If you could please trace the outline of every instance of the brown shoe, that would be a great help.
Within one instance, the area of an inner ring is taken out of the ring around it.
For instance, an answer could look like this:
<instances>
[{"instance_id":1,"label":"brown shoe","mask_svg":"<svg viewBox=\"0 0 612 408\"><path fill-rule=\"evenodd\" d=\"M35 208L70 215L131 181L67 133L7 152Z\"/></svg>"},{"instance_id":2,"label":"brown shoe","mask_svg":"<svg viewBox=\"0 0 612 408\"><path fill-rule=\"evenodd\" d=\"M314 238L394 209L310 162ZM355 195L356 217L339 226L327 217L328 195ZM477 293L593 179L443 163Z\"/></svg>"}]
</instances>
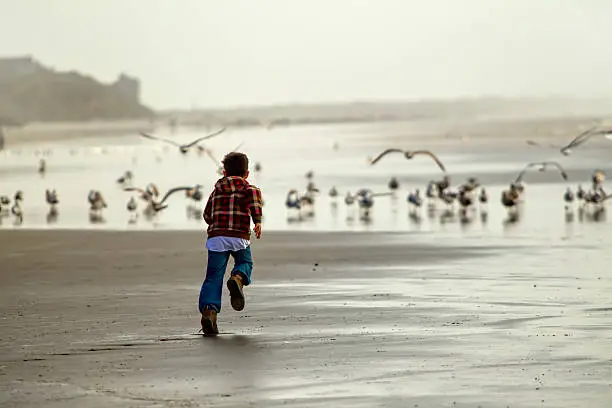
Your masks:
<instances>
[{"instance_id":1,"label":"brown shoe","mask_svg":"<svg viewBox=\"0 0 612 408\"><path fill-rule=\"evenodd\" d=\"M214 336L218 334L217 321L217 312L214 310L204 310L202 313L201 323L203 334L206 336Z\"/></svg>"},{"instance_id":2,"label":"brown shoe","mask_svg":"<svg viewBox=\"0 0 612 408\"><path fill-rule=\"evenodd\" d=\"M245 305L245 299L242 288L243 288L242 277L239 275L232 275L227 282L227 287L230 293L230 298L231 304L234 310L239 311L243 310Z\"/></svg>"}]
</instances>

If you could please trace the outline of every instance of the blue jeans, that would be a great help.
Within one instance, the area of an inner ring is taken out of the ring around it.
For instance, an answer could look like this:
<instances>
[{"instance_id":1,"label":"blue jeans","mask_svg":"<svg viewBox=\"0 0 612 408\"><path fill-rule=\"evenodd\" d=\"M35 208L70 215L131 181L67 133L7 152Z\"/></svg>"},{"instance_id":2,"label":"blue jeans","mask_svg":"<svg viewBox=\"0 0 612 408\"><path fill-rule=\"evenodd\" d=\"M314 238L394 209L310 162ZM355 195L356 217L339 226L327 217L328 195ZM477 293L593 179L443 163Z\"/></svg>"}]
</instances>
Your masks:
<instances>
[{"instance_id":1,"label":"blue jeans","mask_svg":"<svg viewBox=\"0 0 612 408\"><path fill-rule=\"evenodd\" d=\"M199 298L199 308L200 312L206 309L212 309L220 312L221 308L221 304L223 281L230 255L234 258L234 267L231 273L233 275L241 275L243 286L248 286L251 282L251 275L253 267L253 262L251 254L250 246L246 248L238 251L228 251L218 252L208 250L208 259L206 277L202 285Z\"/></svg>"}]
</instances>

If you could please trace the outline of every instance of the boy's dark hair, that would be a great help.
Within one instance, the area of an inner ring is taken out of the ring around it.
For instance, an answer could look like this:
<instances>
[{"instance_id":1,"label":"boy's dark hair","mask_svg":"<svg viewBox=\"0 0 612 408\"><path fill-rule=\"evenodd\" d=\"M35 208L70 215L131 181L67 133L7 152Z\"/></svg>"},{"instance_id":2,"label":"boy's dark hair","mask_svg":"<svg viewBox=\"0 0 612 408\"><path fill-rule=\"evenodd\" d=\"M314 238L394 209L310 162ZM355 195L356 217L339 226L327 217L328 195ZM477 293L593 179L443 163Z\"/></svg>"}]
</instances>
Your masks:
<instances>
[{"instance_id":1,"label":"boy's dark hair","mask_svg":"<svg viewBox=\"0 0 612 408\"><path fill-rule=\"evenodd\" d=\"M248 171L249 162L248 158L245 154L237 152L232 152L227 154L224 158L222 162L227 176L235 176L242 177L246 175Z\"/></svg>"}]
</instances>

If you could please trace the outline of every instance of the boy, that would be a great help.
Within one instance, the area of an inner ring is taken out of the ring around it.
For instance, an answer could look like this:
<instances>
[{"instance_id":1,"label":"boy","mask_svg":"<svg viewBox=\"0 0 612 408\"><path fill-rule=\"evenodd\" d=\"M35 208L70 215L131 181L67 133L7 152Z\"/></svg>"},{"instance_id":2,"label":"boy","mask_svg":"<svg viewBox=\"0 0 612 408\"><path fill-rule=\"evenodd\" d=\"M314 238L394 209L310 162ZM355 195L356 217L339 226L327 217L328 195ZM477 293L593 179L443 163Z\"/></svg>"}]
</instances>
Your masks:
<instances>
[{"instance_id":1,"label":"boy","mask_svg":"<svg viewBox=\"0 0 612 408\"><path fill-rule=\"evenodd\" d=\"M230 255L234 258L234 266L227 284L233 309L240 312L246 303L242 288L250 284L253 265L250 248L250 223L252 218L254 225L254 233L258 240L261 236L262 202L261 191L247 182L248 174L248 157L242 153L233 152L226 155L223 160L223 177L217 181L204 210L203 217L208 226L207 232L208 236L206 245L208 252L208 259L206 276L201 289L199 300L203 335L218 335L216 320L218 311L220 313L223 280Z\"/></svg>"}]
</instances>

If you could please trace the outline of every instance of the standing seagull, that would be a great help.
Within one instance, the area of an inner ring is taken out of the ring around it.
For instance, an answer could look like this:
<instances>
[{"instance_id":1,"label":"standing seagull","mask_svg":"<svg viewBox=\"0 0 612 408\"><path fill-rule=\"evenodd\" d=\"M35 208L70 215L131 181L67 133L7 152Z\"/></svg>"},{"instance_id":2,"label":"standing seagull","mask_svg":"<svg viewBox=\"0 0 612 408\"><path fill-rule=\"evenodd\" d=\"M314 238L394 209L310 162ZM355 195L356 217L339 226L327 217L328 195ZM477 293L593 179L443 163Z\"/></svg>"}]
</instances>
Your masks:
<instances>
[{"instance_id":1,"label":"standing seagull","mask_svg":"<svg viewBox=\"0 0 612 408\"><path fill-rule=\"evenodd\" d=\"M568 187L565 192L563 198L564 198L565 206L566 211L569 211L574 201L574 194L570 188Z\"/></svg>"},{"instance_id":2,"label":"standing seagull","mask_svg":"<svg viewBox=\"0 0 612 408\"><path fill-rule=\"evenodd\" d=\"M45 192L45 196L46 202L50 205L51 209L54 209L59 203L58 197L57 193L55 189L51 190L47 189Z\"/></svg>"},{"instance_id":3,"label":"standing seagull","mask_svg":"<svg viewBox=\"0 0 612 408\"><path fill-rule=\"evenodd\" d=\"M330 190L329 193L330 198L335 199L338 195L338 191L334 185Z\"/></svg>"},{"instance_id":4,"label":"standing seagull","mask_svg":"<svg viewBox=\"0 0 612 408\"><path fill-rule=\"evenodd\" d=\"M414 193L409 193L407 197L407 200L410 206L410 211L412 212L416 212L416 210L421 208L422 204L422 199L420 195L420 190L416 189Z\"/></svg>"},{"instance_id":5,"label":"standing seagull","mask_svg":"<svg viewBox=\"0 0 612 408\"><path fill-rule=\"evenodd\" d=\"M133 173L129 170L128 170L119 178L117 179L117 183L123 185L129 185L132 183L133 177Z\"/></svg>"},{"instance_id":6,"label":"standing seagull","mask_svg":"<svg viewBox=\"0 0 612 408\"><path fill-rule=\"evenodd\" d=\"M99 216L101 212L104 208L107 208L107 204L102 195L100 191L96 190L90 190L88 197L88 202L90 206L90 210L93 215Z\"/></svg>"},{"instance_id":7,"label":"standing seagull","mask_svg":"<svg viewBox=\"0 0 612 408\"><path fill-rule=\"evenodd\" d=\"M50 207L46 217L48 223L53 223L57 221L58 215L57 205L59 204L58 196L55 189L52 190L46 189L45 194L45 198L47 203Z\"/></svg>"},{"instance_id":8,"label":"standing seagull","mask_svg":"<svg viewBox=\"0 0 612 408\"><path fill-rule=\"evenodd\" d=\"M488 196L485 188L483 187L481 187L479 196L479 200L480 204L484 206L485 205L488 203Z\"/></svg>"},{"instance_id":9,"label":"standing seagull","mask_svg":"<svg viewBox=\"0 0 612 408\"><path fill-rule=\"evenodd\" d=\"M388 184L388 188L392 191L399 189L399 182L397 178L396 177L392 177L389 182Z\"/></svg>"},{"instance_id":10,"label":"standing seagull","mask_svg":"<svg viewBox=\"0 0 612 408\"><path fill-rule=\"evenodd\" d=\"M128 211L130 214L130 218L129 223L135 223L138 217L137 211L138 205L137 200L132 196L127 203L126 207Z\"/></svg>"},{"instance_id":11,"label":"standing seagull","mask_svg":"<svg viewBox=\"0 0 612 408\"><path fill-rule=\"evenodd\" d=\"M168 139L161 138L155 137L149 134L144 132L140 132L141 136L152 140L156 140L171 144L178 147L180 152L183 154L187 153L191 147L196 146L200 142L212 138L221 134L227 129L223 128L220 130L208 135L199 138L189 143L185 144L180 144L172 140ZM199 146L197 147L201 150L205 148Z\"/></svg>"},{"instance_id":12,"label":"standing seagull","mask_svg":"<svg viewBox=\"0 0 612 408\"><path fill-rule=\"evenodd\" d=\"M15 224L20 226L23 222L23 213L20 203L21 200L16 199L13 206L11 208L11 213L15 218Z\"/></svg>"},{"instance_id":13,"label":"standing seagull","mask_svg":"<svg viewBox=\"0 0 612 408\"><path fill-rule=\"evenodd\" d=\"M374 193L368 189L360 189L356 194L357 201L359 206L360 210L362 210L364 219L369 219L370 215L370 211L374 204L374 198L378 196L388 196L392 193Z\"/></svg>"},{"instance_id":14,"label":"standing seagull","mask_svg":"<svg viewBox=\"0 0 612 408\"><path fill-rule=\"evenodd\" d=\"M446 172L445 166L443 164L435 154L428 150L422 150L406 151L399 149L395 148L391 148L385 150L370 162L371 166L375 164L388 154L393 153L402 153L406 159L412 159L418 155L425 155L431 157L438 166L443 172Z\"/></svg>"}]
</instances>

